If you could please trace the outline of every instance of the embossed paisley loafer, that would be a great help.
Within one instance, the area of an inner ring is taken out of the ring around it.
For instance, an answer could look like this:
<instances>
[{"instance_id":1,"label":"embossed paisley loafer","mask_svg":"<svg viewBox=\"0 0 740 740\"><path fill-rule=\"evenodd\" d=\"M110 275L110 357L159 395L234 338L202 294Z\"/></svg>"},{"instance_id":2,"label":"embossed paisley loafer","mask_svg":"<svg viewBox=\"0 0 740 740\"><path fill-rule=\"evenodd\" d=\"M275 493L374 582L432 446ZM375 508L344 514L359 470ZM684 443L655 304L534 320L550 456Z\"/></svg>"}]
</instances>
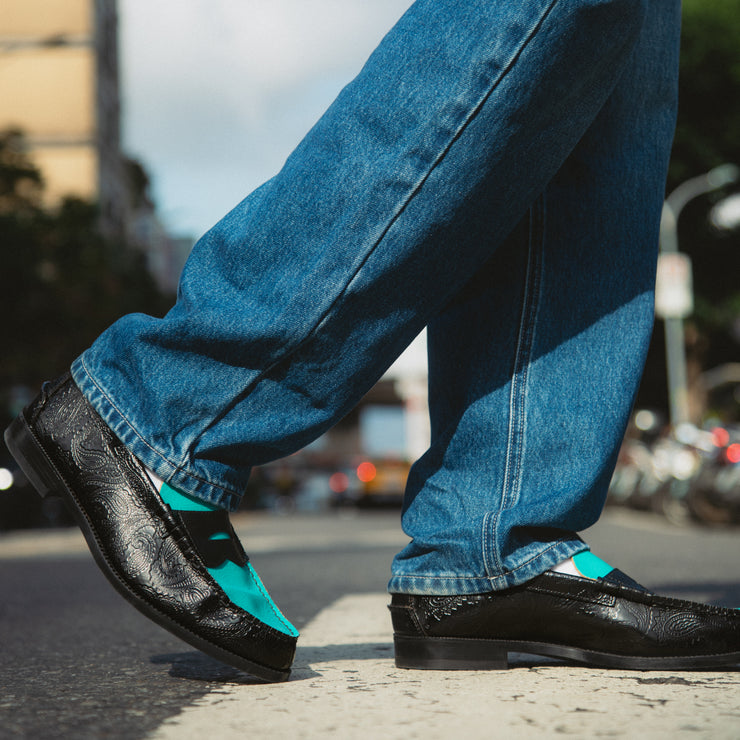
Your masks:
<instances>
[{"instance_id":1,"label":"embossed paisley loafer","mask_svg":"<svg viewBox=\"0 0 740 740\"><path fill-rule=\"evenodd\" d=\"M740 611L662 597L650 593L617 570L598 580L547 572L520 586L497 592L455 596L429 596L393 594L390 606L394 629L396 665L402 668L431 669L506 669L509 651L570 659L594 666L642 670L698 669L740 665Z\"/></svg>"},{"instance_id":2,"label":"embossed paisley loafer","mask_svg":"<svg viewBox=\"0 0 740 740\"><path fill-rule=\"evenodd\" d=\"M294 655L297 633L276 609L251 568L246 571L254 583L256 613L270 616L271 625L233 602L210 573L228 561L244 567L248 559L233 531L226 512L188 512L172 510L159 496L141 464L108 428L79 391L68 374L54 383L45 384L41 393L5 432L6 443L30 482L42 496L53 494L62 496L70 506L97 563L114 587L147 617L210 656L267 681L287 680Z\"/></svg>"}]
</instances>

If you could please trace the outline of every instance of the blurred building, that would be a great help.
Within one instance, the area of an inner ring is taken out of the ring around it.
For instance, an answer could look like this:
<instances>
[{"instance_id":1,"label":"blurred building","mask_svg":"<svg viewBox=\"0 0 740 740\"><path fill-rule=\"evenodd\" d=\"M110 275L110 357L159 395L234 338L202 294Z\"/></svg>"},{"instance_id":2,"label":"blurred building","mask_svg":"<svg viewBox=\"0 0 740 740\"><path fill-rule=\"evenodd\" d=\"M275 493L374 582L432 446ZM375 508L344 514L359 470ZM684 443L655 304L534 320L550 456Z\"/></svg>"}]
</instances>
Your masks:
<instances>
[{"instance_id":1,"label":"blurred building","mask_svg":"<svg viewBox=\"0 0 740 740\"><path fill-rule=\"evenodd\" d=\"M29 154L43 176L45 205L53 207L68 195L98 203L101 229L106 236L140 247L146 254L150 269L162 289L174 291L183 260L183 246L170 238L160 222L147 191L148 178L142 164L123 157L120 138L120 102L117 30L117 0L0 0L0 130L20 129L29 146Z\"/></svg>"},{"instance_id":2,"label":"blurred building","mask_svg":"<svg viewBox=\"0 0 740 740\"><path fill-rule=\"evenodd\" d=\"M117 17L115 0L3 0L0 15L0 129L19 128L28 140L31 157L43 174L47 204L52 206L65 196L70 195L99 202L102 228L110 235L124 235L126 221L127 187L120 151Z\"/></svg>"}]
</instances>

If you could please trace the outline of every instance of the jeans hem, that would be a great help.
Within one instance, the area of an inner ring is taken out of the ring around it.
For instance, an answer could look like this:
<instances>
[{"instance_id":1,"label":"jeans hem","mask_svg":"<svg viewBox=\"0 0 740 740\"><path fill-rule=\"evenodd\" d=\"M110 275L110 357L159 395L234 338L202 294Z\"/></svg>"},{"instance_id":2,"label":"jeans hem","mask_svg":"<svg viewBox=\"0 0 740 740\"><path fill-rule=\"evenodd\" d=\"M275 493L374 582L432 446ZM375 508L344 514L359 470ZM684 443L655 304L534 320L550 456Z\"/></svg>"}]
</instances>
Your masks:
<instances>
[{"instance_id":1,"label":"jeans hem","mask_svg":"<svg viewBox=\"0 0 740 740\"><path fill-rule=\"evenodd\" d=\"M497 575L485 576L478 575L472 576L453 574L394 574L388 584L388 592L421 595L455 595L485 593L503 590L523 584L548 570L559 563L580 552L589 549L587 544L577 538L576 539L551 543L543 550L520 566L514 569Z\"/></svg>"},{"instance_id":2,"label":"jeans hem","mask_svg":"<svg viewBox=\"0 0 740 740\"><path fill-rule=\"evenodd\" d=\"M169 484L187 494L216 506L232 511L237 509L242 496L237 492L205 480L188 472L169 460L146 441L132 425L101 386L91 374L84 361L83 354L72 363L71 372L74 381L87 400L109 428L140 462Z\"/></svg>"}]
</instances>

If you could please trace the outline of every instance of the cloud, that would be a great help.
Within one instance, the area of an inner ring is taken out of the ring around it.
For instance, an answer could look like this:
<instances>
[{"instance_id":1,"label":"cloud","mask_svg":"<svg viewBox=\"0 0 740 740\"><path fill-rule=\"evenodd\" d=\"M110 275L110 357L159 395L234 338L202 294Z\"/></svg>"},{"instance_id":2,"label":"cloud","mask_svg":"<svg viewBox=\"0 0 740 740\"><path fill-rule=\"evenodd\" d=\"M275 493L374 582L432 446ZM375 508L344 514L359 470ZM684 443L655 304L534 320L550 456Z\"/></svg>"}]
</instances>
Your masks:
<instances>
[{"instance_id":1,"label":"cloud","mask_svg":"<svg viewBox=\"0 0 740 740\"><path fill-rule=\"evenodd\" d=\"M383 35L410 4L410 0L190 0L180 3L145 0L119 0L125 148L141 159L153 177L155 194L168 225L176 231L203 231L251 190L273 174L296 143L346 82L352 78Z\"/></svg>"}]
</instances>

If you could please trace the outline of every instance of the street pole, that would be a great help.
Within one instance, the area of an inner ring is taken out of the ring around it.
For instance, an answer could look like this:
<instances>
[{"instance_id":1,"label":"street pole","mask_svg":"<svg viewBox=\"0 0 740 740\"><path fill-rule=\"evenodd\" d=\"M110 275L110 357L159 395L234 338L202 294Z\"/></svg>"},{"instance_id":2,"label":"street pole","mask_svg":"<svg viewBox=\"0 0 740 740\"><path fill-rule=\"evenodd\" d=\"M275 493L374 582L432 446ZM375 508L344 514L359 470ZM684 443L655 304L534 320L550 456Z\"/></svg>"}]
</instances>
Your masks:
<instances>
[{"instance_id":1,"label":"street pole","mask_svg":"<svg viewBox=\"0 0 740 740\"><path fill-rule=\"evenodd\" d=\"M734 165L726 164L715 168L705 174L688 180L677 187L667 198L663 207L660 228L660 247L661 259L665 255L679 255L678 233L677 228L679 214L687 203L697 197L737 181L740 176L740 169ZM669 397L670 423L674 431L679 425L690 421L687 369L683 320L690 312L690 307L672 312L664 312L667 371Z\"/></svg>"}]
</instances>

